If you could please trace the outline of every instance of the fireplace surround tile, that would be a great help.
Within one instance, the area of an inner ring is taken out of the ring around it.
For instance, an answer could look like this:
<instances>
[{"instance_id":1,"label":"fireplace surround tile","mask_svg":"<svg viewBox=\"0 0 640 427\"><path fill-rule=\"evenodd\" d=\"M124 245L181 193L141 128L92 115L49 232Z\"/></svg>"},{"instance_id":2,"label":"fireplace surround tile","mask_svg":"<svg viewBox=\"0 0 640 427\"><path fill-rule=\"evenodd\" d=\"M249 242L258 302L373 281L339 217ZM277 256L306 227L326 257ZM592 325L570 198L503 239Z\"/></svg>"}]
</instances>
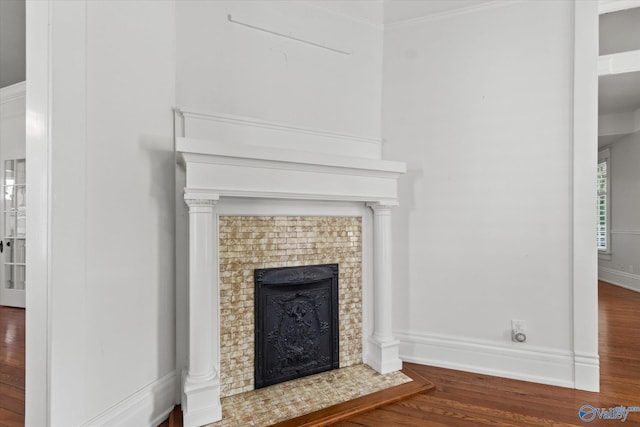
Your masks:
<instances>
[{"instance_id":1,"label":"fireplace surround tile","mask_svg":"<svg viewBox=\"0 0 640 427\"><path fill-rule=\"evenodd\" d=\"M339 263L340 368L362 364L362 218L342 216L220 216L218 222L219 236L220 302L220 368L221 396L225 397L254 390L254 287L253 276L255 268L287 267L305 265Z\"/></svg>"}]
</instances>

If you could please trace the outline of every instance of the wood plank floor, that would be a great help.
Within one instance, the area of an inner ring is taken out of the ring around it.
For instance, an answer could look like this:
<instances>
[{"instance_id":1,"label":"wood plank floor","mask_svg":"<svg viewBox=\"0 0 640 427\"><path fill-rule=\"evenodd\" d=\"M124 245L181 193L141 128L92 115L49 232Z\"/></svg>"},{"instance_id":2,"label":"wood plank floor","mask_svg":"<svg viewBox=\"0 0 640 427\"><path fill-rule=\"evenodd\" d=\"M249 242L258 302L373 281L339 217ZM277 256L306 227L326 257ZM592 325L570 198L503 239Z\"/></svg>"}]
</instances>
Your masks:
<instances>
[{"instance_id":1,"label":"wood plank floor","mask_svg":"<svg viewBox=\"0 0 640 427\"><path fill-rule=\"evenodd\" d=\"M596 420L587 424L579 419L578 410L585 403L595 407L640 406L640 294L601 282L599 286L599 311L601 374L601 393L593 393L499 378L489 376L410 364L410 367L437 385L434 392L417 396L355 417L335 425L340 427L437 426L592 426L619 425L619 420ZM640 413L630 413L624 425L640 425Z\"/></svg>"},{"instance_id":2,"label":"wood plank floor","mask_svg":"<svg viewBox=\"0 0 640 427\"><path fill-rule=\"evenodd\" d=\"M24 425L25 379L25 320L24 309L0 306L0 427L18 427Z\"/></svg>"},{"instance_id":3,"label":"wood plank floor","mask_svg":"<svg viewBox=\"0 0 640 427\"><path fill-rule=\"evenodd\" d=\"M640 294L600 282L599 289L600 356L601 360L601 393L591 393L476 374L411 364L406 365L436 384L435 391L382 407L335 424L340 427L442 426L614 426L621 422L613 420L584 423L578 418L578 410L584 403L597 407L640 406ZM0 426L23 426L24 408L24 310L0 306ZM181 415L178 408L162 426L181 426ZM640 425L640 413L631 413L623 425Z\"/></svg>"}]
</instances>

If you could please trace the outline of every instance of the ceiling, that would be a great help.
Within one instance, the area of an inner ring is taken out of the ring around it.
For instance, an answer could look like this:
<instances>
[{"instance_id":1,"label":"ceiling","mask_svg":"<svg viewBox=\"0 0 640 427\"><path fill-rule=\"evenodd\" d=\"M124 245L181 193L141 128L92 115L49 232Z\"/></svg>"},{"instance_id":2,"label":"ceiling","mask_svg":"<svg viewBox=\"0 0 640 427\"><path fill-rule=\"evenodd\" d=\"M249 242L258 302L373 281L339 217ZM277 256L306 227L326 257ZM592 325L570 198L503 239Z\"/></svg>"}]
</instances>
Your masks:
<instances>
[{"instance_id":1,"label":"ceiling","mask_svg":"<svg viewBox=\"0 0 640 427\"><path fill-rule=\"evenodd\" d=\"M599 24L600 33L599 36L599 54L604 55L640 49L640 7L600 15Z\"/></svg>"}]
</instances>

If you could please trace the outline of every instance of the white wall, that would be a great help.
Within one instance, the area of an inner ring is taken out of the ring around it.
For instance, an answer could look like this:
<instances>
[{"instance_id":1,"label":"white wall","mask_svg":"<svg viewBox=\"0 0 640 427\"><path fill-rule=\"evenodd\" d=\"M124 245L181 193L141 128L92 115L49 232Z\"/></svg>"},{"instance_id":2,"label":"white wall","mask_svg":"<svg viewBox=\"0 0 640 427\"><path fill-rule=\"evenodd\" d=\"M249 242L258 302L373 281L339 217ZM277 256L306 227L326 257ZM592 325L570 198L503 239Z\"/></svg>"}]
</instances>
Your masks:
<instances>
[{"instance_id":1,"label":"white wall","mask_svg":"<svg viewBox=\"0 0 640 427\"><path fill-rule=\"evenodd\" d=\"M24 158L25 154L25 89L26 85L22 82L5 88L0 89L0 155L5 158Z\"/></svg>"},{"instance_id":2,"label":"white wall","mask_svg":"<svg viewBox=\"0 0 640 427\"><path fill-rule=\"evenodd\" d=\"M116 422L135 426L155 423L174 402L175 380L174 194L173 121L172 110L177 92L180 106L252 117L323 130L376 137L380 135L382 34L380 29L309 4L291 3L185 2L115 2L93 1L30 1L27 6L29 48L27 53L29 146L28 155L31 163L29 204L39 211L27 224L38 233L27 256L34 282L28 301L27 323L35 333L28 336L27 373L27 426L109 425ZM227 12L237 19L256 20L269 27L352 53L345 55L227 23Z\"/></svg>"},{"instance_id":3,"label":"white wall","mask_svg":"<svg viewBox=\"0 0 640 427\"><path fill-rule=\"evenodd\" d=\"M610 153L610 206L611 212L610 225L611 231L610 256L601 257L599 261L599 278L640 292L640 166L640 132L636 132L621 139L609 147Z\"/></svg>"},{"instance_id":4,"label":"white wall","mask_svg":"<svg viewBox=\"0 0 640 427\"><path fill-rule=\"evenodd\" d=\"M380 131L382 52L382 30L314 6L309 2L273 1L266 2L248 1L179 1L177 5L177 104L182 107L261 119L315 129L378 138ZM228 14L237 20L340 50L349 51L350 56L228 22Z\"/></svg>"},{"instance_id":5,"label":"white wall","mask_svg":"<svg viewBox=\"0 0 640 427\"><path fill-rule=\"evenodd\" d=\"M128 425L133 426L156 425L175 402L174 277L173 108L175 88L174 2L120 2L92 1L30 2L27 6L29 47L27 53L29 138L28 157L32 168L28 169L29 206L41 207L29 224L36 229L47 221L28 250L30 292L27 296L27 324L46 330L42 343L34 339L41 330L29 332L27 352L27 389L35 393L27 396L27 426ZM37 376L43 364L39 354L49 354L49 375Z\"/></svg>"},{"instance_id":6,"label":"white wall","mask_svg":"<svg viewBox=\"0 0 640 427\"><path fill-rule=\"evenodd\" d=\"M27 426L113 425L115 418L127 425L150 425L174 402L174 274L172 105L176 105L330 131L374 137L380 136L381 86L384 92L385 158L409 161L410 173L403 180L401 206L395 214L395 325L407 358L567 385L571 336L570 237L571 12L566 2L527 2L388 30L385 42L385 81L382 85L382 35L380 29L302 2L181 2L28 1L27 104L28 111L29 205L39 212L27 225L36 235L27 254L32 293L28 297L27 328L46 333L41 341L35 333L27 337ZM350 52L344 55L229 23L226 15ZM511 318L527 320L530 343L517 347L509 342L508 329Z\"/></svg>"},{"instance_id":7,"label":"white wall","mask_svg":"<svg viewBox=\"0 0 640 427\"><path fill-rule=\"evenodd\" d=\"M574 386L572 351L571 171L573 58L572 29L573 12L570 2L514 2L476 12L391 27L385 30L383 104L384 158L408 161L409 174L401 179L401 202L395 213L394 328L401 341L401 357L418 362L568 386ZM526 344L512 344L510 336L511 319L526 320L528 340Z\"/></svg>"},{"instance_id":8,"label":"white wall","mask_svg":"<svg viewBox=\"0 0 640 427\"><path fill-rule=\"evenodd\" d=\"M177 105L198 111L245 117L305 129L375 138L379 138L381 130L382 52L382 32L380 28L307 2L273 1L266 2L208 1L181 1L176 3L177 74L176 93ZM186 325L186 257L178 259L177 296L177 370L181 371L186 363L187 332ZM236 20L351 53L346 55L229 22L229 14ZM186 253L186 206L177 204L178 254ZM183 189L178 185L175 197L182 197ZM376 7L380 5L362 3L359 7ZM251 140L243 142L258 144L265 142ZM337 142L341 139L328 136Z\"/></svg>"}]
</instances>

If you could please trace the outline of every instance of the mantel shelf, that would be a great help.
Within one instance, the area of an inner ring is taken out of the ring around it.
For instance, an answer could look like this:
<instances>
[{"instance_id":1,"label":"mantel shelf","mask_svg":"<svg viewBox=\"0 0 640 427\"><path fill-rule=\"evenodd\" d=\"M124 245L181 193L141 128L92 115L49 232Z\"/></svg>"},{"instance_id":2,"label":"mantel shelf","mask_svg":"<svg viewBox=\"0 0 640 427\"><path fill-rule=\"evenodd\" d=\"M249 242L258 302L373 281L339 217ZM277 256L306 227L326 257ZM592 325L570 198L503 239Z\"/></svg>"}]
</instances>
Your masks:
<instances>
[{"instance_id":1,"label":"mantel shelf","mask_svg":"<svg viewBox=\"0 0 640 427\"><path fill-rule=\"evenodd\" d=\"M186 169L186 192L190 194L214 194L220 196L327 200L395 203L397 199L397 181L400 175L406 172L406 163L385 160L347 156L244 144L232 144L191 138L177 137L176 148Z\"/></svg>"}]
</instances>

